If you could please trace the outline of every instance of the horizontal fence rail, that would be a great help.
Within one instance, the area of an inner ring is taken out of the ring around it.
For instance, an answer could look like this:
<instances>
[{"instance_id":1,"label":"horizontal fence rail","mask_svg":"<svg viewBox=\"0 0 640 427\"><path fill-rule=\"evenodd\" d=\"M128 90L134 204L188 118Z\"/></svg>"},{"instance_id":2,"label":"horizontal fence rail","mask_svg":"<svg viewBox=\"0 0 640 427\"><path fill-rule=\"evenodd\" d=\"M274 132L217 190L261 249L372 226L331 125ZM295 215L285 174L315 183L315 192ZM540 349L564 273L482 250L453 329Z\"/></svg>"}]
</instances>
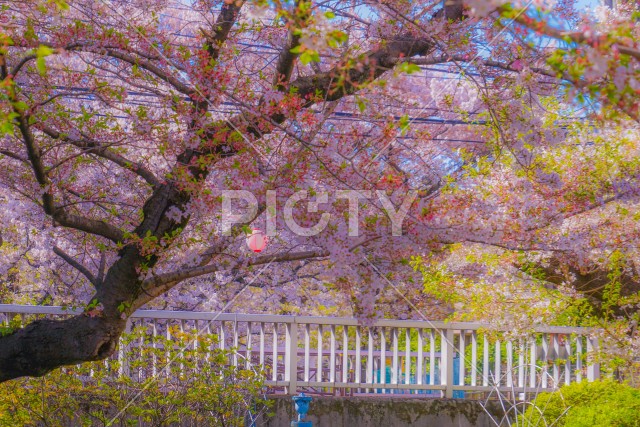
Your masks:
<instances>
[{"instance_id":1,"label":"horizontal fence rail","mask_svg":"<svg viewBox=\"0 0 640 427\"><path fill-rule=\"evenodd\" d=\"M138 310L129 319L127 329L155 336L163 333L170 339L170 327L216 335L219 348L233 351L229 363L234 366L259 370L264 373L267 386L278 392L294 394L300 391L311 393L392 395L401 394L438 397L475 398L493 393L510 393L518 399L527 399L539 392L552 390L562 385L600 378L596 354L599 342L590 328L542 326L528 333L512 337L479 323L403 320L377 320L371 325L364 325L351 318L147 310ZM82 309L65 309L53 306L33 306L0 304L0 322L25 324L37 318L63 318L82 313ZM128 368L124 345L119 345L118 355L122 360L121 375L135 375Z\"/></svg>"}]
</instances>

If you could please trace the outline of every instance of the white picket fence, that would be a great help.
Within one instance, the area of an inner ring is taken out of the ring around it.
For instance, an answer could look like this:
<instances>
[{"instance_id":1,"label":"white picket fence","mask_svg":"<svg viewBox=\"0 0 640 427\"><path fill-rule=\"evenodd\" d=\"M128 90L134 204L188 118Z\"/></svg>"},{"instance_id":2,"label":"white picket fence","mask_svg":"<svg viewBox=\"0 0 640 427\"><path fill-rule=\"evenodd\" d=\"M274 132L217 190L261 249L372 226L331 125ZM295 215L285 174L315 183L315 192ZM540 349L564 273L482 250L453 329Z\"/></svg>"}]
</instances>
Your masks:
<instances>
[{"instance_id":1,"label":"white picket fence","mask_svg":"<svg viewBox=\"0 0 640 427\"><path fill-rule=\"evenodd\" d=\"M506 392L525 399L539 392L586 379L591 381L600 377L596 354L599 343L590 329L567 327L540 327L523 336L499 339L483 324L406 320L379 320L367 327L355 319L345 318L150 310L137 310L130 319L127 327L141 326L149 334L167 334L171 324L183 329L217 334L220 348L234 350L230 364L262 370L266 376L266 384L275 391L294 394L300 391L322 393L373 395L407 394L440 397L476 397L496 392ZM27 322L39 317L63 318L80 312L51 306L0 305L0 321L7 322L17 316ZM128 375L127 361L123 359L124 373ZM121 347L118 354L123 357L124 351Z\"/></svg>"}]
</instances>

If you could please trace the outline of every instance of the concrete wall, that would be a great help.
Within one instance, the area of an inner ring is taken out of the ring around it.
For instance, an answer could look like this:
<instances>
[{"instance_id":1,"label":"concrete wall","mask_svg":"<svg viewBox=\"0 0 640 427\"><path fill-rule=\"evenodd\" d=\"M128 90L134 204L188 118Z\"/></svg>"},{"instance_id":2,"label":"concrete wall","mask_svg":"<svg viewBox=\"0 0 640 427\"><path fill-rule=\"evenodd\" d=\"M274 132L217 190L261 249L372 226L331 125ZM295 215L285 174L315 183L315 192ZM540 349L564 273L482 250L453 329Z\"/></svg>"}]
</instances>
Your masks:
<instances>
[{"instance_id":1,"label":"concrete wall","mask_svg":"<svg viewBox=\"0 0 640 427\"><path fill-rule=\"evenodd\" d=\"M400 427L409 426L422 427L494 427L502 420L503 414L498 402L491 402L487 409L495 421L493 421L478 401L468 400L424 398L392 397L323 397L313 396L309 413L305 421L312 421L315 427ZM295 418L294 404L289 396L274 396L270 399L274 402L270 412L275 413L271 418L262 420L256 425L260 427L288 427Z\"/></svg>"}]
</instances>

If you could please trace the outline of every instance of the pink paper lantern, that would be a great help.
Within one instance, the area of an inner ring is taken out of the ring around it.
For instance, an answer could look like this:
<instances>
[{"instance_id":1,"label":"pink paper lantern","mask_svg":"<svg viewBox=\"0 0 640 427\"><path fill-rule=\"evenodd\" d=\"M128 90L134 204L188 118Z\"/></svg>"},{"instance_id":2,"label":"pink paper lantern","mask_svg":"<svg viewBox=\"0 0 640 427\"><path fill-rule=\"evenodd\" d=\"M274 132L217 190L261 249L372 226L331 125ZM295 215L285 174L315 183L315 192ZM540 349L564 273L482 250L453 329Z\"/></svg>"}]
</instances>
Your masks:
<instances>
[{"instance_id":1,"label":"pink paper lantern","mask_svg":"<svg viewBox=\"0 0 640 427\"><path fill-rule=\"evenodd\" d=\"M268 242L268 238L260 229L252 229L252 234L247 237L246 242L248 247L254 252L258 253L265 249Z\"/></svg>"}]
</instances>

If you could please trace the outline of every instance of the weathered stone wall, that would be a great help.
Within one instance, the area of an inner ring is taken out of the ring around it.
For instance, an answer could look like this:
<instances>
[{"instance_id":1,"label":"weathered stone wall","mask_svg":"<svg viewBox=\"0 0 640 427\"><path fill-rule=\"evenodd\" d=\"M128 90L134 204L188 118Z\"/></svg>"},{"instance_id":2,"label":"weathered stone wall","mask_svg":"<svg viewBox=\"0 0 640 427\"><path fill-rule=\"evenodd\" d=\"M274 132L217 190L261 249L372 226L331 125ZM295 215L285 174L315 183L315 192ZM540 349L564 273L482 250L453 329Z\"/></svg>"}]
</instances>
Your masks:
<instances>
[{"instance_id":1,"label":"weathered stone wall","mask_svg":"<svg viewBox=\"0 0 640 427\"><path fill-rule=\"evenodd\" d=\"M306 420L313 422L314 427L402 427L407 426L422 427L494 427L499 424L504 415L498 403L491 402L484 410L481 402L469 400L396 397L323 397L314 396ZM290 396L272 396L274 403L271 412L276 414L268 419L263 419L255 425L259 427L288 427L295 416L293 401Z\"/></svg>"}]
</instances>

